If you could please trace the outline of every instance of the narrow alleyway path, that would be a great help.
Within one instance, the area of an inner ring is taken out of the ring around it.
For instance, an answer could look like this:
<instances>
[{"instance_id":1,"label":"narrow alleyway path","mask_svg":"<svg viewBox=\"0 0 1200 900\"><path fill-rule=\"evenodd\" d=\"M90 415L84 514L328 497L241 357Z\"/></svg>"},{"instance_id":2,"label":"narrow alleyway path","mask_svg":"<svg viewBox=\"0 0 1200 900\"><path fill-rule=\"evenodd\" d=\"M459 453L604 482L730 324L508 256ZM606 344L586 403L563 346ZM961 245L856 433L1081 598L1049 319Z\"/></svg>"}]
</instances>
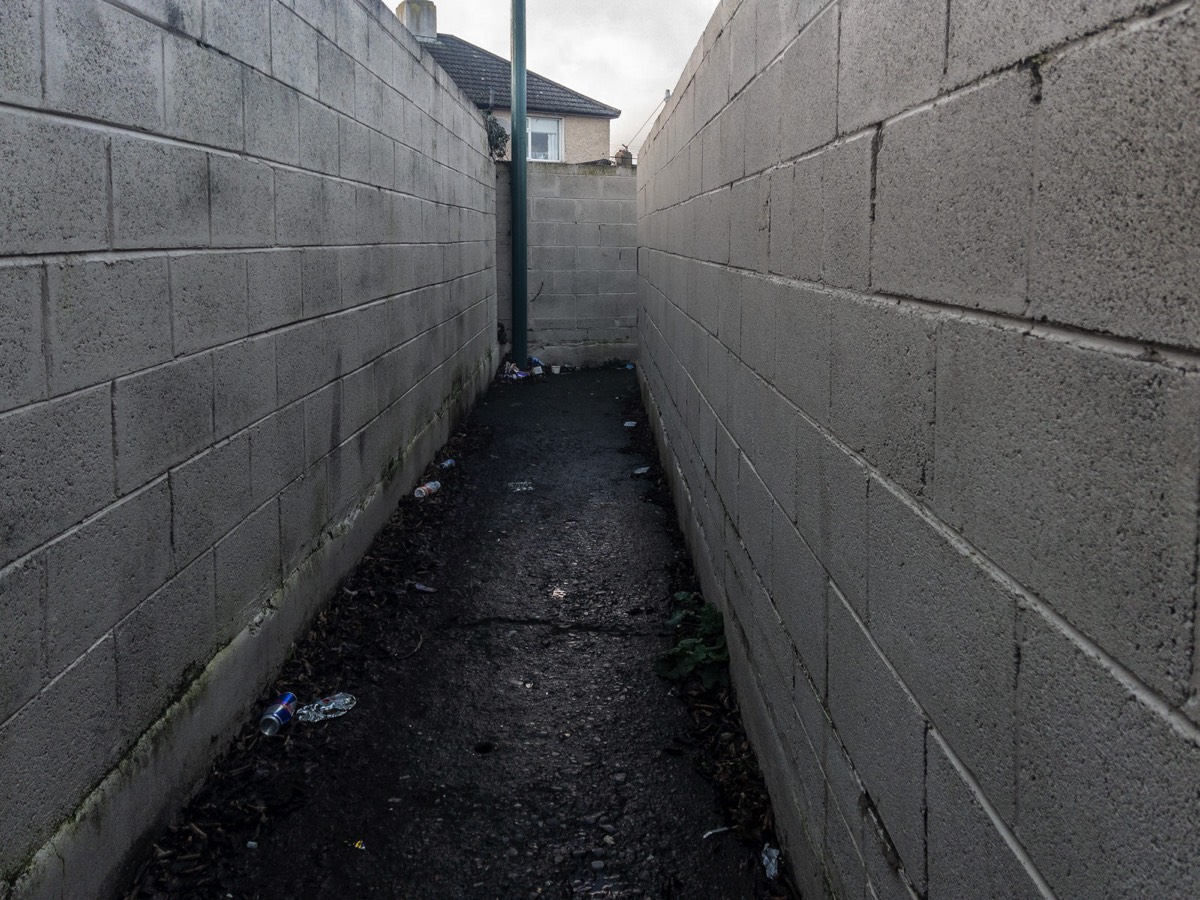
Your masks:
<instances>
[{"instance_id":1,"label":"narrow alleyway path","mask_svg":"<svg viewBox=\"0 0 1200 900\"><path fill-rule=\"evenodd\" d=\"M201 897L591 897L750 898L763 895L757 853L728 832L701 839L705 831L724 824L713 786L696 771L690 747L691 722L684 706L651 668L669 641L666 623L673 573L686 569L658 480L632 477L636 467L653 466L632 370L607 368L494 387L447 450L459 457L441 492L423 503L408 499L309 640L301 643L278 684L305 699L343 689L358 696L358 706L347 716L317 725L292 724L288 738L262 739L246 729L222 786L200 796L192 820L221 861L205 867Z\"/></svg>"}]
</instances>

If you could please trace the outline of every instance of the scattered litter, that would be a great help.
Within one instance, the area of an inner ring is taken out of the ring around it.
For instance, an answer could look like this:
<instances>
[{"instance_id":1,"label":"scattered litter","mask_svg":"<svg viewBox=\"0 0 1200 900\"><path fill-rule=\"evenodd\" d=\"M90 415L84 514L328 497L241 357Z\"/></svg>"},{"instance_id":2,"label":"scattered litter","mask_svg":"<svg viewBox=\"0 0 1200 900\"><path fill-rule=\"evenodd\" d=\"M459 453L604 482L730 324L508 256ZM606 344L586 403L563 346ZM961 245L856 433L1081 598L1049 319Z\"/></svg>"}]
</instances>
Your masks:
<instances>
[{"instance_id":1,"label":"scattered litter","mask_svg":"<svg viewBox=\"0 0 1200 900\"><path fill-rule=\"evenodd\" d=\"M258 849L258 842L251 840L246 842L246 847L251 850L255 850Z\"/></svg>"},{"instance_id":2,"label":"scattered litter","mask_svg":"<svg viewBox=\"0 0 1200 900\"><path fill-rule=\"evenodd\" d=\"M439 466L440 469L447 470L455 467L456 462L453 458L443 461Z\"/></svg>"},{"instance_id":3,"label":"scattered litter","mask_svg":"<svg viewBox=\"0 0 1200 900\"><path fill-rule=\"evenodd\" d=\"M441 487L441 483L435 480L426 483L418 487L414 492L415 499L422 499L438 491Z\"/></svg>"},{"instance_id":4,"label":"scattered litter","mask_svg":"<svg viewBox=\"0 0 1200 900\"><path fill-rule=\"evenodd\" d=\"M529 481L507 483L511 492L515 493L532 492L533 490L533 484Z\"/></svg>"},{"instance_id":5,"label":"scattered litter","mask_svg":"<svg viewBox=\"0 0 1200 900\"><path fill-rule=\"evenodd\" d=\"M629 428L633 428L637 426L637 422L632 420L624 422L624 427Z\"/></svg>"},{"instance_id":6,"label":"scattered litter","mask_svg":"<svg viewBox=\"0 0 1200 900\"><path fill-rule=\"evenodd\" d=\"M634 470L633 475L636 476L643 476L649 474L652 467L646 466Z\"/></svg>"},{"instance_id":7,"label":"scattered litter","mask_svg":"<svg viewBox=\"0 0 1200 900\"><path fill-rule=\"evenodd\" d=\"M702 839L703 840L720 833L728 832L733 830L731 826L725 826L723 827L715 828L708 831L703 834Z\"/></svg>"},{"instance_id":8,"label":"scattered litter","mask_svg":"<svg viewBox=\"0 0 1200 900\"><path fill-rule=\"evenodd\" d=\"M499 376L503 379L515 380L529 377L529 373L522 371L515 363L509 362L505 364L503 375Z\"/></svg>"},{"instance_id":9,"label":"scattered litter","mask_svg":"<svg viewBox=\"0 0 1200 900\"><path fill-rule=\"evenodd\" d=\"M553 365L550 367L552 375L557 375L561 373L561 365Z\"/></svg>"},{"instance_id":10,"label":"scattered litter","mask_svg":"<svg viewBox=\"0 0 1200 900\"><path fill-rule=\"evenodd\" d=\"M296 704L296 696L292 693L286 692L281 694L277 701L266 709L262 715L259 725L261 732L267 736L273 736L292 719Z\"/></svg>"},{"instance_id":11,"label":"scattered litter","mask_svg":"<svg viewBox=\"0 0 1200 900\"><path fill-rule=\"evenodd\" d=\"M351 694L340 692L307 705L297 710L295 716L298 721L309 723L317 722L341 716L353 708L356 704L356 698Z\"/></svg>"},{"instance_id":12,"label":"scattered litter","mask_svg":"<svg viewBox=\"0 0 1200 900\"><path fill-rule=\"evenodd\" d=\"M438 589L425 584L417 582L418 583L413 583L413 589L420 593L431 594L437 593Z\"/></svg>"},{"instance_id":13,"label":"scattered litter","mask_svg":"<svg viewBox=\"0 0 1200 900\"><path fill-rule=\"evenodd\" d=\"M530 372L535 376L540 376L544 374L543 366L539 365L535 365Z\"/></svg>"},{"instance_id":14,"label":"scattered litter","mask_svg":"<svg viewBox=\"0 0 1200 900\"><path fill-rule=\"evenodd\" d=\"M762 855L762 861L767 878L773 880L778 877L778 870L780 857L781 853L779 849L771 848L768 844L764 844Z\"/></svg>"},{"instance_id":15,"label":"scattered litter","mask_svg":"<svg viewBox=\"0 0 1200 900\"><path fill-rule=\"evenodd\" d=\"M531 364L535 367L542 367L546 364L543 361L536 357L530 357ZM535 374L541 374L536 372L535 372Z\"/></svg>"},{"instance_id":16,"label":"scattered litter","mask_svg":"<svg viewBox=\"0 0 1200 900\"><path fill-rule=\"evenodd\" d=\"M399 797L391 797L386 801L390 804L398 804L403 802L403 798Z\"/></svg>"},{"instance_id":17,"label":"scattered litter","mask_svg":"<svg viewBox=\"0 0 1200 900\"><path fill-rule=\"evenodd\" d=\"M636 368L634 364L630 362L624 367L627 369L631 370Z\"/></svg>"},{"instance_id":18,"label":"scattered litter","mask_svg":"<svg viewBox=\"0 0 1200 900\"><path fill-rule=\"evenodd\" d=\"M353 849L362 850L366 850L365 842L361 839L351 843L347 842Z\"/></svg>"},{"instance_id":19,"label":"scattered litter","mask_svg":"<svg viewBox=\"0 0 1200 900\"><path fill-rule=\"evenodd\" d=\"M568 593L563 589L557 588L552 591L552 597L555 599L565 599Z\"/></svg>"}]
</instances>

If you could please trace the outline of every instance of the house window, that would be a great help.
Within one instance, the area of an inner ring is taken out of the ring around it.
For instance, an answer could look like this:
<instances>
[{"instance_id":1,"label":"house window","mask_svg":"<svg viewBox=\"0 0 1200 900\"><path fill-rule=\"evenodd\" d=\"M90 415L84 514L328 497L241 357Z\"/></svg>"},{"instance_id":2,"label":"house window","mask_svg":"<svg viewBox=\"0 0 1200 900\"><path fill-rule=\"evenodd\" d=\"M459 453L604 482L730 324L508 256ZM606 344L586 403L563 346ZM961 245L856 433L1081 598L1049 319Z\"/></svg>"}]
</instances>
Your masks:
<instances>
[{"instance_id":1,"label":"house window","mask_svg":"<svg viewBox=\"0 0 1200 900\"><path fill-rule=\"evenodd\" d=\"M530 116L528 120L529 142L529 160L558 162L562 160L562 119L535 117Z\"/></svg>"},{"instance_id":2,"label":"house window","mask_svg":"<svg viewBox=\"0 0 1200 900\"><path fill-rule=\"evenodd\" d=\"M536 117L530 116L527 121L528 159L538 161L561 162L563 157L563 120L559 118ZM511 122L509 116L496 116L497 120L511 136Z\"/></svg>"}]
</instances>

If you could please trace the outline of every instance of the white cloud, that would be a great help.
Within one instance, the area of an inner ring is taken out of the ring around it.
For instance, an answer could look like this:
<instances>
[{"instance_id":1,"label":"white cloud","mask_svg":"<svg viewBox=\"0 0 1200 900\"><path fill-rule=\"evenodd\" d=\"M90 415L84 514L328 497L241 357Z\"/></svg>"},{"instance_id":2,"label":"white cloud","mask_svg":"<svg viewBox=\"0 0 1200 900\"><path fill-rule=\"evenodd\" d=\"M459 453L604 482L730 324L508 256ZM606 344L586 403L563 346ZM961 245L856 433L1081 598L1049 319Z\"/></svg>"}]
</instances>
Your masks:
<instances>
[{"instance_id":1,"label":"white cloud","mask_svg":"<svg viewBox=\"0 0 1200 900\"><path fill-rule=\"evenodd\" d=\"M667 89L673 89L719 0L655 0L651 2L564 2L560 0L527 0L527 58L529 69L622 111L621 117L613 122L611 133L613 150L632 140L649 116L656 111ZM438 0L438 31L455 35L509 59L511 0ZM642 129L632 147L636 153L649 127Z\"/></svg>"}]
</instances>

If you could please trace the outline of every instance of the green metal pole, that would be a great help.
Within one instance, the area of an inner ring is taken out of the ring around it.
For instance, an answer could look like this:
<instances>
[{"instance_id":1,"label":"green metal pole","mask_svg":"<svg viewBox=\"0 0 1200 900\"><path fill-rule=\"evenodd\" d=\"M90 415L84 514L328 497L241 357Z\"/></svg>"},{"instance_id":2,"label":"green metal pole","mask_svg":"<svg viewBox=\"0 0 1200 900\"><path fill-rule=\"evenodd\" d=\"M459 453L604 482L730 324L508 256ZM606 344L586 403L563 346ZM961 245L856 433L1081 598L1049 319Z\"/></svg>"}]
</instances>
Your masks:
<instances>
[{"instance_id":1,"label":"green metal pole","mask_svg":"<svg viewBox=\"0 0 1200 900\"><path fill-rule=\"evenodd\" d=\"M512 62L511 157L512 263L512 361L522 368L526 365L528 355L527 338L528 316L528 163L526 41L526 0L512 0Z\"/></svg>"}]
</instances>

